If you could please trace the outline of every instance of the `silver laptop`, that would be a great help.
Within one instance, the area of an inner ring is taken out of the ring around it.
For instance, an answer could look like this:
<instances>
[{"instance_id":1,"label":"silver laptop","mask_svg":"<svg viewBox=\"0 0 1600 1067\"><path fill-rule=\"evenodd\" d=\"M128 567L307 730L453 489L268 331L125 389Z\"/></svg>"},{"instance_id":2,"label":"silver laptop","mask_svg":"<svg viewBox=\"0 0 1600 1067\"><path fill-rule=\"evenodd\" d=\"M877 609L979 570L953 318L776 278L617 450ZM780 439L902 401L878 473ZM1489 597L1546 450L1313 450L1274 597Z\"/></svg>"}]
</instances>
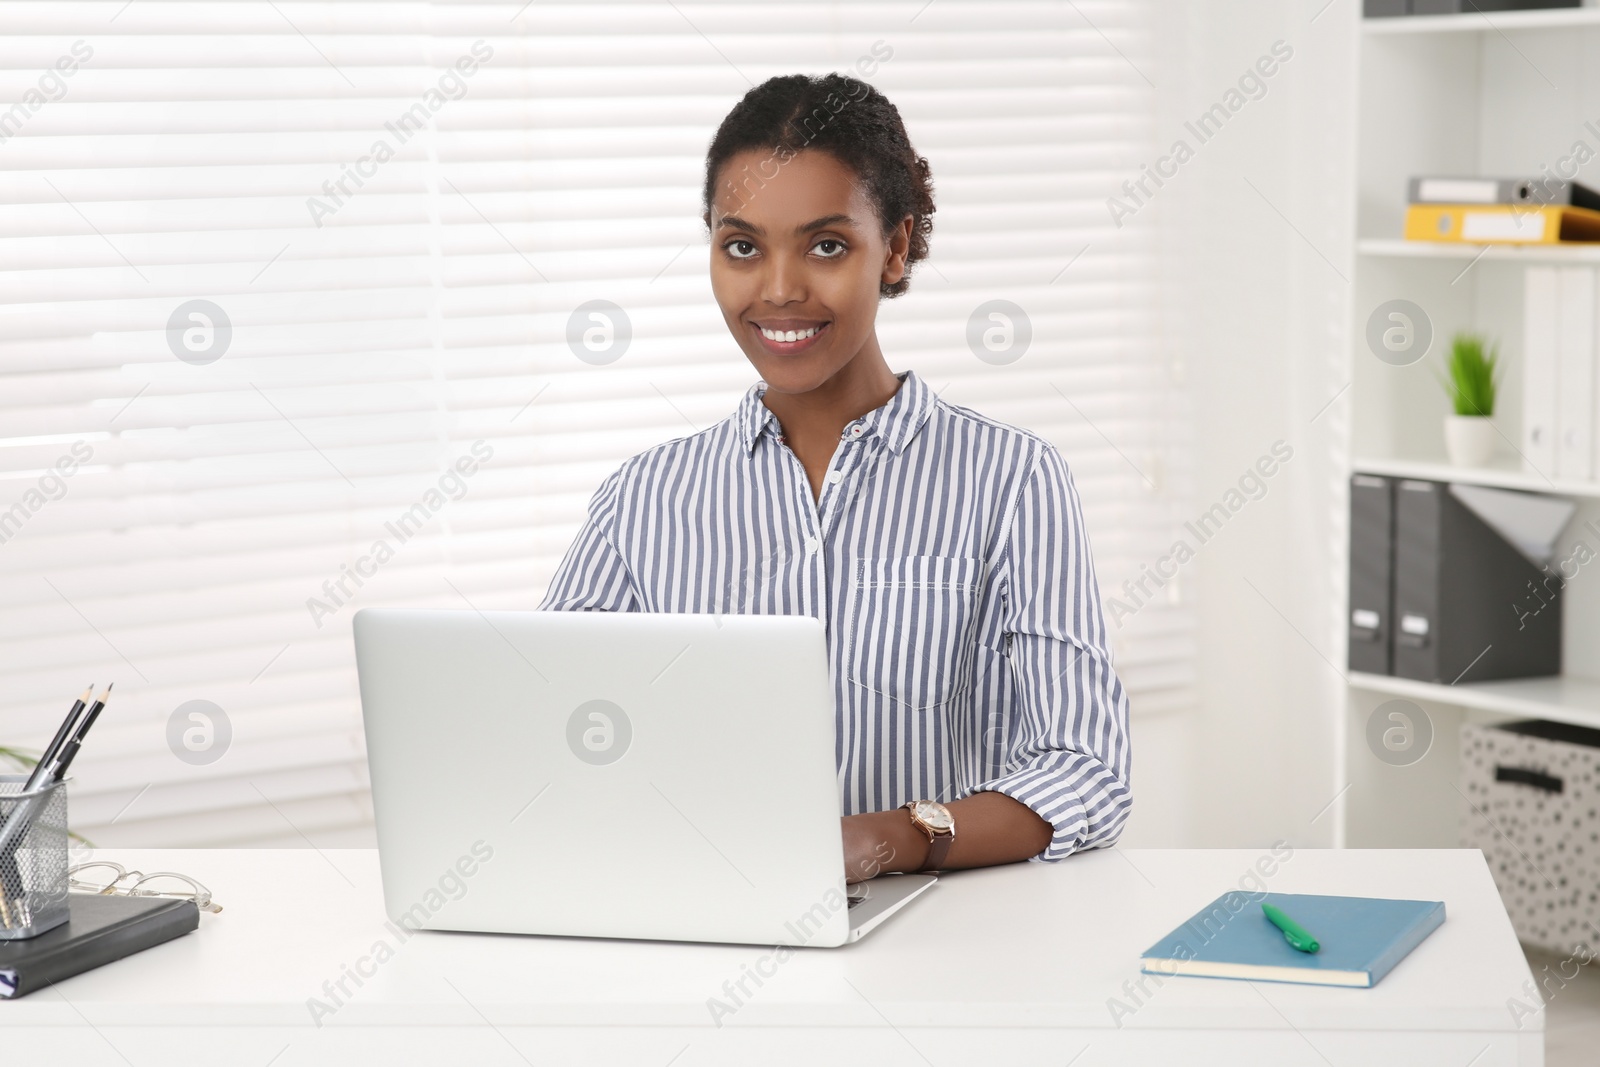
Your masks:
<instances>
[{"instance_id":1,"label":"silver laptop","mask_svg":"<svg viewBox=\"0 0 1600 1067\"><path fill-rule=\"evenodd\" d=\"M932 875L890 874L845 887L834 720L823 622L803 616L538 611L528 612L362 609L352 619L386 909L392 920L408 928L831 947L856 940L935 883Z\"/></svg>"}]
</instances>

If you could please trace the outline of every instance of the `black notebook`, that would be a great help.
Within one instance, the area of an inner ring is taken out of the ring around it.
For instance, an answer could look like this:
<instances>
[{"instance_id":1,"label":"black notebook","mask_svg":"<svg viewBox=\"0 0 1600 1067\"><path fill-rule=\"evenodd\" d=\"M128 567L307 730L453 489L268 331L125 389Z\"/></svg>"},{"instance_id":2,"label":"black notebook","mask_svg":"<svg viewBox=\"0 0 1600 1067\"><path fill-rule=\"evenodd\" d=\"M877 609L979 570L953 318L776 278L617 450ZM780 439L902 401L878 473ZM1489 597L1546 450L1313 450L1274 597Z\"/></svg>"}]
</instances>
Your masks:
<instances>
[{"instance_id":1,"label":"black notebook","mask_svg":"<svg viewBox=\"0 0 1600 1067\"><path fill-rule=\"evenodd\" d=\"M71 893L69 897L69 921L34 938L0 942L0 998L14 998L177 937L198 928L199 910L193 900L169 898Z\"/></svg>"}]
</instances>

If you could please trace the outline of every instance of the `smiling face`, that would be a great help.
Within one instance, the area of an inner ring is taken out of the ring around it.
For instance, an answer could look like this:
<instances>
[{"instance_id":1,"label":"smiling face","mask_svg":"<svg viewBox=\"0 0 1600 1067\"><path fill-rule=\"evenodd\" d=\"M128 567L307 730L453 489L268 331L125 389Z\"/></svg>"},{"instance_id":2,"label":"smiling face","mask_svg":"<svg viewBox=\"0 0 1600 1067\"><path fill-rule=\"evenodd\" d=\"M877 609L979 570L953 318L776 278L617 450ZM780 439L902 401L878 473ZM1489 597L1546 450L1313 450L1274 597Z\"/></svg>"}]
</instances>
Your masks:
<instances>
[{"instance_id":1,"label":"smiling face","mask_svg":"<svg viewBox=\"0 0 1600 1067\"><path fill-rule=\"evenodd\" d=\"M881 283L893 284L903 277L911 223L908 217L887 237L871 198L850 169L827 152L812 150L795 154L759 187L732 188L724 178L711 208L711 282L727 326L762 379L780 393L808 392L829 380L864 352L881 359L874 332ZM735 155L723 166L723 175L767 175L777 163L773 152L753 150Z\"/></svg>"}]
</instances>

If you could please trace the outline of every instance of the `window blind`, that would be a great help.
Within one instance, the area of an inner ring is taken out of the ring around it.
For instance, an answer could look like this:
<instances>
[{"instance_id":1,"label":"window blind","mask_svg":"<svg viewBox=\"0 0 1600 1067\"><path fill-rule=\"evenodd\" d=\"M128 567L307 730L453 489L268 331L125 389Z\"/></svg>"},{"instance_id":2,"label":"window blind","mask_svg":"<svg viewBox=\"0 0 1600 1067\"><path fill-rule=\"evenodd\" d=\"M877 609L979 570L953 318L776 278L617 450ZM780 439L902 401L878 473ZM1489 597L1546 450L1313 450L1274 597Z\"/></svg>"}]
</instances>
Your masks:
<instances>
[{"instance_id":1,"label":"window blind","mask_svg":"<svg viewBox=\"0 0 1600 1067\"><path fill-rule=\"evenodd\" d=\"M938 184L933 251L906 297L883 305L879 331L892 368L915 367L945 398L1042 433L1061 447L1077 478L1107 594L1163 553L1183 516L1182 441L1153 312L1158 274L1148 229L1115 227L1104 202L1150 153L1153 91L1138 69L1155 9L1141 2L725 3L61 2L0 4L0 375L0 744L41 746L83 685L116 680L116 695L73 771L73 825L100 845L364 843L371 821L349 621L361 605L533 608L603 476L631 454L723 419L756 377L723 327L710 292L698 195L704 149L718 120L750 85L777 73L852 69L896 101ZM1116 628L1119 663L1138 713L1185 703L1194 667L1191 616L1170 588ZM968 340L978 307L999 299L1020 308L1031 338L1020 359L987 363ZM590 306L606 308L607 358L582 345Z\"/></svg>"}]
</instances>

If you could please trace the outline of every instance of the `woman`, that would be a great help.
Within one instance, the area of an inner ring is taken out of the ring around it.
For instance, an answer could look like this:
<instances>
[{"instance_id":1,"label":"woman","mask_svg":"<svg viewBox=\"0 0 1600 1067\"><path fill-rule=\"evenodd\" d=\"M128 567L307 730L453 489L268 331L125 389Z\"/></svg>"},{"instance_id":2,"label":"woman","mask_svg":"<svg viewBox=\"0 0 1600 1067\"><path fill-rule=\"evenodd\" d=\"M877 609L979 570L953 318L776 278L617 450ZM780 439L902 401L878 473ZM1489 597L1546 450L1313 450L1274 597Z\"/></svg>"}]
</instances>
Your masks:
<instances>
[{"instance_id":1,"label":"woman","mask_svg":"<svg viewBox=\"0 0 1600 1067\"><path fill-rule=\"evenodd\" d=\"M712 287L726 324L759 376L731 417L703 432L661 444L626 461L595 493L588 520L558 569L540 609L807 614L826 620L834 682L846 876L853 883L883 872L979 867L1025 859L1050 860L1115 842L1131 809L1127 699L1110 662L1096 581L1075 486L1058 450L1038 436L939 399L913 371L891 372L874 332L878 302L906 292L912 267L926 257L934 207L928 163L913 151L896 107L872 87L841 75L773 77L750 91L722 122L708 150L704 190Z\"/></svg>"}]
</instances>

